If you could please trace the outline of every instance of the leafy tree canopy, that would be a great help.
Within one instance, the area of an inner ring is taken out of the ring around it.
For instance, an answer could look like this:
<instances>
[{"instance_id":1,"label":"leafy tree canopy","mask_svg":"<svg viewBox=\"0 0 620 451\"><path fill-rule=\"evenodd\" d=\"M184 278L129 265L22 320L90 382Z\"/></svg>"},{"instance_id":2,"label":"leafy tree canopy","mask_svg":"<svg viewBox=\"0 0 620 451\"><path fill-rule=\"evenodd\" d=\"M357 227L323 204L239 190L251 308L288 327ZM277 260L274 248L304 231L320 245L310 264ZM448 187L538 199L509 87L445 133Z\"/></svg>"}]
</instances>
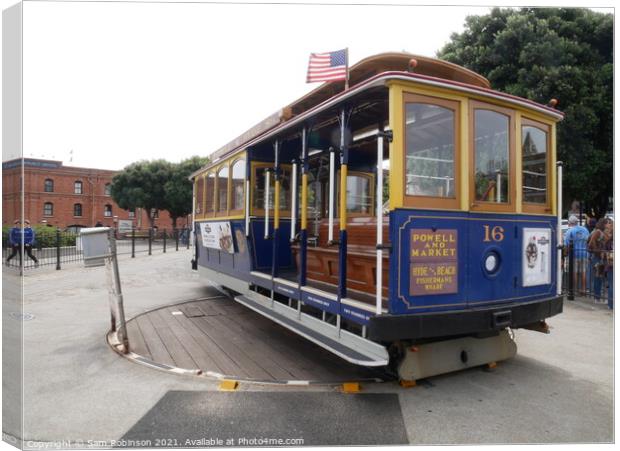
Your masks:
<instances>
[{"instance_id":1,"label":"leafy tree canopy","mask_svg":"<svg viewBox=\"0 0 620 451\"><path fill-rule=\"evenodd\" d=\"M438 52L438 57L466 67L488 78L493 88L545 104L554 97L559 100L558 108L565 113L565 119L558 124L557 133L558 158L564 162L564 197L567 206L571 199L584 201L588 212L592 208L597 215L603 215L609 206L609 199L613 191L613 16L575 8L540 8L504 9L495 8L488 16L467 16L465 32L451 35L451 41Z\"/></svg>"},{"instance_id":2,"label":"leafy tree canopy","mask_svg":"<svg viewBox=\"0 0 620 451\"><path fill-rule=\"evenodd\" d=\"M164 160L154 160L152 161L141 161L131 164L115 176L112 181L111 192L113 200L122 208L128 210L133 210L137 208L142 208L149 213L149 217L152 227L153 223L153 211L167 209L165 193L165 185L171 178L173 170L172 164Z\"/></svg>"},{"instance_id":3,"label":"leafy tree canopy","mask_svg":"<svg viewBox=\"0 0 620 451\"><path fill-rule=\"evenodd\" d=\"M209 159L202 157L194 156L173 166L171 177L164 185L165 199L166 204L173 221L174 227L176 227L176 222L177 218L186 216L192 212L192 184L188 178L192 173L208 163Z\"/></svg>"}]
</instances>

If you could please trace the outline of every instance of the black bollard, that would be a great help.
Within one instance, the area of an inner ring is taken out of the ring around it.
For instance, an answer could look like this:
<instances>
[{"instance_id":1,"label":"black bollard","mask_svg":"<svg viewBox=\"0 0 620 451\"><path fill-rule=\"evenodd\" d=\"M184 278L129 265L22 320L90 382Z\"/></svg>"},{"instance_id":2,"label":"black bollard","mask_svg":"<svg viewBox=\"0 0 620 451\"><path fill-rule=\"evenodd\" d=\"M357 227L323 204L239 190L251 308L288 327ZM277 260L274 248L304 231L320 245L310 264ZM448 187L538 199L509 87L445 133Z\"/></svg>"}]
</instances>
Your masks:
<instances>
[{"instance_id":1,"label":"black bollard","mask_svg":"<svg viewBox=\"0 0 620 451\"><path fill-rule=\"evenodd\" d=\"M56 260L56 270L60 270L61 268L60 260L61 260L60 252L61 234L60 228L57 228L56 233Z\"/></svg>"},{"instance_id":2,"label":"black bollard","mask_svg":"<svg viewBox=\"0 0 620 451\"><path fill-rule=\"evenodd\" d=\"M568 295L567 300L574 300L574 279L575 275L574 248L574 244L572 240L569 242L568 257L569 261L568 262Z\"/></svg>"}]
</instances>

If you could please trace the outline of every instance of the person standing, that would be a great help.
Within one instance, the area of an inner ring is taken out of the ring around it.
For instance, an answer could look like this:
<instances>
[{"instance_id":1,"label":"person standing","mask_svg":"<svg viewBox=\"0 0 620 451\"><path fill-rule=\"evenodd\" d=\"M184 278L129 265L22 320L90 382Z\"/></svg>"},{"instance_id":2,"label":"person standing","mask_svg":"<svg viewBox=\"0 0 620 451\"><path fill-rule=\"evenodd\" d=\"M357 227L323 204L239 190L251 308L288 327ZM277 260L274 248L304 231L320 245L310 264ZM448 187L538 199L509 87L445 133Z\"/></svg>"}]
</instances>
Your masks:
<instances>
[{"instance_id":1,"label":"person standing","mask_svg":"<svg viewBox=\"0 0 620 451\"><path fill-rule=\"evenodd\" d=\"M605 245L604 258L607 282L608 284L608 295L607 304L609 309L613 310L614 283L613 262L614 249L613 246L613 220L609 219L605 228Z\"/></svg>"},{"instance_id":2,"label":"person standing","mask_svg":"<svg viewBox=\"0 0 620 451\"><path fill-rule=\"evenodd\" d=\"M564 237L564 245L567 249L572 248L574 260L574 268L573 281L575 289L579 290L580 294L585 294L586 286L587 250L587 245L589 233L585 227L578 225L578 219L575 215L571 215L568 220L568 229Z\"/></svg>"},{"instance_id":3,"label":"person standing","mask_svg":"<svg viewBox=\"0 0 620 451\"><path fill-rule=\"evenodd\" d=\"M601 218L597 223L595 229L590 235L588 242L588 250L591 256L591 269L593 280L593 286L595 303L601 303L601 297L602 285L605 274L605 264L603 260L603 253L607 241L605 231L609 219L605 218Z\"/></svg>"},{"instance_id":4,"label":"person standing","mask_svg":"<svg viewBox=\"0 0 620 451\"><path fill-rule=\"evenodd\" d=\"M19 253L20 263L20 267L22 260L21 245L23 240L24 249L26 253L35 263L35 267L38 267L38 260L32 253L33 246L35 242L35 232L30 226L30 221L25 219L24 223L25 227L22 227L21 221L17 220L14 222L14 226L9 233L9 243L12 249L11 253L7 258L6 262L8 266L10 260L15 257L15 255Z\"/></svg>"}]
</instances>

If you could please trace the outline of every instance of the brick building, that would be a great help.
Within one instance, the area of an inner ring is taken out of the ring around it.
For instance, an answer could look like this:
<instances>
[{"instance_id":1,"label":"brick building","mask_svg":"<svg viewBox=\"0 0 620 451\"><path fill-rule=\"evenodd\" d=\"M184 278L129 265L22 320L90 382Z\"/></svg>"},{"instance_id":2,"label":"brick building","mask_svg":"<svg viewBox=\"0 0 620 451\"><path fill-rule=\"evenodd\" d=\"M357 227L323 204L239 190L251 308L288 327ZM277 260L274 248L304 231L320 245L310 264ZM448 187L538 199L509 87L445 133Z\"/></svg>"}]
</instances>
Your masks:
<instances>
[{"instance_id":1,"label":"brick building","mask_svg":"<svg viewBox=\"0 0 620 451\"><path fill-rule=\"evenodd\" d=\"M29 219L32 225L46 224L63 229L94 226L98 223L115 228L118 220L131 220L136 228L148 228L149 224L148 217L145 211L132 212L121 209L112 199L110 192L111 183L116 171L98 169L64 166L61 161L26 158L3 162L2 225L12 225L15 219L19 219L21 206L20 191L21 164L23 160L24 180L24 203L25 219ZM172 221L167 211L160 211L154 223L158 228L172 229ZM187 227L188 218L178 218L177 227Z\"/></svg>"}]
</instances>

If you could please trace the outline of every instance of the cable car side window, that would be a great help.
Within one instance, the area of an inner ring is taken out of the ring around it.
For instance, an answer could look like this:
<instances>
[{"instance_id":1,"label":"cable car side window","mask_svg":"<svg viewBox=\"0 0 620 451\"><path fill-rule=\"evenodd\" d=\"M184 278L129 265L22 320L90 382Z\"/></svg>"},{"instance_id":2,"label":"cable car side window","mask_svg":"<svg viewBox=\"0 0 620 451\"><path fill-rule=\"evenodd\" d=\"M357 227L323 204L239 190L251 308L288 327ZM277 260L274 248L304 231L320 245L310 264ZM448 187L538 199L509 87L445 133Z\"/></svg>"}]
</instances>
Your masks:
<instances>
[{"instance_id":1,"label":"cable car side window","mask_svg":"<svg viewBox=\"0 0 620 451\"><path fill-rule=\"evenodd\" d=\"M273 163L252 163L252 178L251 183L253 187L252 190L251 204L253 209L252 214L260 216L264 215L265 177L265 170L273 168ZM280 182L280 217L290 217L291 177L291 165L284 164L280 166L280 172L279 176ZM275 180L272 172L270 179L270 201L269 210L273 211L275 200Z\"/></svg>"},{"instance_id":2,"label":"cable car side window","mask_svg":"<svg viewBox=\"0 0 620 451\"><path fill-rule=\"evenodd\" d=\"M548 194L549 190L548 166L549 164L548 151L549 147L549 126L523 118L521 130L522 160L523 202L523 207L524 211L545 213L550 211Z\"/></svg>"},{"instance_id":3,"label":"cable car side window","mask_svg":"<svg viewBox=\"0 0 620 451\"><path fill-rule=\"evenodd\" d=\"M280 210L289 212L290 208L291 194L290 195L291 185L291 167L282 165L280 169L280 200L279 202ZM274 186L275 188L275 181Z\"/></svg>"},{"instance_id":4,"label":"cable car side window","mask_svg":"<svg viewBox=\"0 0 620 451\"><path fill-rule=\"evenodd\" d=\"M226 164L220 168L217 173L217 192L216 196L217 204L217 211L218 215L227 214L228 210L228 197L229 175L229 169L228 164Z\"/></svg>"},{"instance_id":5,"label":"cable car side window","mask_svg":"<svg viewBox=\"0 0 620 451\"><path fill-rule=\"evenodd\" d=\"M458 180L459 106L459 102L431 97L407 94L405 99L405 203L409 206L435 208L459 208L458 189Z\"/></svg>"},{"instance_id":6,"label":"cable car side window","mask_svg":"<svg viewBox=\"0 0 620 451\"><path fill-rule=\"evenodd\" d=\"M347 174L347 191L346 195L347 213L353 216L374 216L374 175L352 171ZM336 189L336 197L338 200L338 207L337 211L339 212L340 207L339 184ZM337 180L340 176L340 172L338 171Z\"/></svg>"},{"instance_id":7,"label":"cable car side window","mask_svg":"<svg viewBox=\"0 0 620 451\"><path fill-rule=\"evenodd\" d=\"M204 213L203 207L204 199L204 176L200 175L201 176L196 177L195 186L195 215L203 215Z\"/></svg>"},{"instance_id":8,"label":"cable car side window","mask_svg":"<svg viewBox=\"0 0 620 451\"><path fill-rule=\"evenodd\" d=\"M205 215L213 215L215 211L214 201L215 179L215 173L211 170L207 175L205 179L205 196L206 200Z\"/></svg>"},{"instance_id":9,"label":"cable car side window","mask_svg":"<svg viewBox=\"0 0 620 451\"><path fill-rule=\"evenodd\" d=\"M484 205L483 209L499 211L508 211L513 208L515 195L514 170L514 112L495 106L472 102L474 106L473 111L473 140L472 151L473 157L472 166L473 186L472 207Z\"/></svg>"},{"instance_id":10,"label":"cable car side window","mask_svg":"<svg viewBox=\"0 0 620 451\"><path fill-rule=\"evenodd\" d=\"M231 211L240 213L244 209L245 201L244 191L245 179L245 168L246 164L244 159L239 159L232 164L231 175Z\"/></svg>"}]
</instances>

